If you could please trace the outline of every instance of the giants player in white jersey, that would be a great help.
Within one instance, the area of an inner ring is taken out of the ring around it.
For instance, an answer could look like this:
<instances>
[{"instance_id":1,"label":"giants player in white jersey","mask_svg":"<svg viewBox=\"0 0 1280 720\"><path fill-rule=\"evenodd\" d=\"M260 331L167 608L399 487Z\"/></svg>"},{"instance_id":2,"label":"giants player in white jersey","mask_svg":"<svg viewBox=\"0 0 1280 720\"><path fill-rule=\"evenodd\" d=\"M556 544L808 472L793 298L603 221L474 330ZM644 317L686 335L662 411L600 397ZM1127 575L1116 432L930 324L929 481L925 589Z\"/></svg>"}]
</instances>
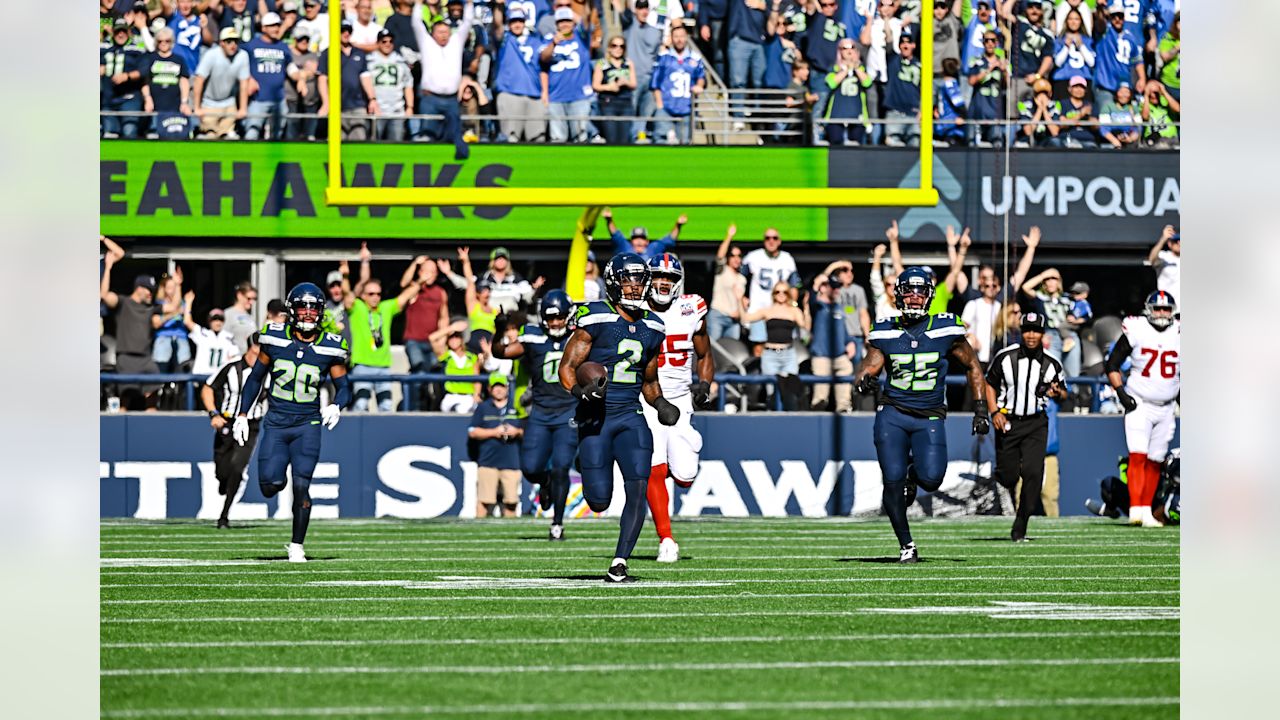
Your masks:
<instances>
[{"instance_id":1,"label":"giants player in white jersey","mask_svg":"<svg viewBox=\"0 0 1280 720\"><path fill-rule=\"evenodd\" d=\"M1123 323L1123 331L1106 362L1107 377L1125 410L1125 433L1129 453L1128 482L1130 501L1129 524L1160 528L1162 524L1152 515L1151 504L1161 477L1161 469L1175 431L1174 405L1180 395L1180 322L1174 318L1176 311L1175 299L1167 291L1156 291L1147 298L1143 317L1129 316ZM1132 363L1127 380L1122 376L1121 369L1126 360Z\"/></svg>"},{"instance_id":2,"label":"giants player in white jersey","mask_svg":"<svg viewBox=\"0 0 1280 720\"><path fill-rule=\"evenodd\" d=\"M684 273L680 260L674 254L664 253L649 260L652 279L649 299L650 309L664 321L666 336L659 359L659 380L663 395L681 411L680 420L670 428L659 423L656 409L642 403L647 423L652 431L654 444L652 467L647 486L647 498L660 541L657 562L675 563L679 558L679 546L672 536L667 481L669 475L680 487L689 487L697 475L702 438L691 422L694 406L704 406L709 399L714 366L705 319L708 312L707 302L697 294L682 294ZM697 383L693 374L696 365Z\"/></svg>"}]
</instances>

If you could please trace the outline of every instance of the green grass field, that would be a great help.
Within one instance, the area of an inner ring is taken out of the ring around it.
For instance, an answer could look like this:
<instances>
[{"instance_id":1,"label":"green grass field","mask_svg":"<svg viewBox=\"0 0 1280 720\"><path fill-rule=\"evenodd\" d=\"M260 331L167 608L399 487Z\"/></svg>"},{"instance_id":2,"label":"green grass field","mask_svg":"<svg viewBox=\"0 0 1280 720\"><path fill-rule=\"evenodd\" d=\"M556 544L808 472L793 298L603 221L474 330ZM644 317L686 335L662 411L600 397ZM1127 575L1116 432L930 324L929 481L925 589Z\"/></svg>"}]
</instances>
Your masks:
<instances>
[{"instance_id":1,"label":"green grass field","mask_svg":"<svg viewBox=\"0 0 1280 720\"><path fill-rule=\"evenodd\" d=\"M569 522L565 543L548 543L544 521L313 521L306 566L283 563L287 522L245 521L240 528L217 533L210 522L104 522L101 531L101 701L104 717L413 717L427 715L540 718L642 718L688 712L704 717L1146 718L1176 716L1179 691L1179 530L1141 530L1097 519L1033 520L1030 544L1008 543L1008 518L914 522L923 563L908 567L885 562L897 549L887 522L795 519L708 520L675 523L684 558L675 566L654 563L656 540L648 523L631 566L636 584L608 587L600 581L616 542L617 520Z\"/></svg>"}]
</instances>

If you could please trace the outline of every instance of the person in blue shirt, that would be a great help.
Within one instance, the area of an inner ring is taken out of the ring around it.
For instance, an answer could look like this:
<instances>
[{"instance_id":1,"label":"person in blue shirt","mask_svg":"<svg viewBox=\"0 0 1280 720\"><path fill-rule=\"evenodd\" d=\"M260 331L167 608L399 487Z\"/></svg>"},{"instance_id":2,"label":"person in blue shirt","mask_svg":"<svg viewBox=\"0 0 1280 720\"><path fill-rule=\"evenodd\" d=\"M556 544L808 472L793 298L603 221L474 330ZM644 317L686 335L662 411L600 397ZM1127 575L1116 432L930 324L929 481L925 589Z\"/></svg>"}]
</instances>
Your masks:
<instances>
[{"instance_id":1,"label":"person in blue shirt","mask_svg":"<svg viewBox=\"0 0 1280 720\"><path fill-rule=\"evenodd\" d=\"M701 93L705 85L705 71L701 58L694 55L688 45L688 31L682 24L671 27L670 35L672 46L670 51L659 56L650 83L650 88L654 95L657 112L655 120L656 141L671 144L689 144L692 138L692 120L693 98Z\"/></svg>"},{"instance_id":2,"label":"person in blue shirt","mask_svg":"<svg viewBox=\"0 0 1280 720\"><path fill-rule=\"evenodd\" d=\"M1141 140L1141 130L1140 105L1134 101L1131 89L1127 84L1122 84L1116 91L1113 102L1101 108L1099 112L1099 120L1102 125L1099 132L1106 143L1103 147L1119 149L1135 145Z\"/></svg>"},{"instance_id":3,"label":"person in blue shirt","mask_svg":"<svg viewBox=\"0 0 1280 720\"><path fill-rule=\"evenodd\" d=\"M1018 18L1013 28L1010 46L1012 65L1011 71L1013 98L1017 101L1030 94L1031 87L1040 79L1048 79L1053 63L1054 36L1044 27L1044 0L1024 0L1024 15Z\"/></svg>"},{"instance_id":4,"label":"person in blue shirt","mask_svg":"<svg viewBox=\"0 0 1280 720\"><path fill-rule=\"evenodd\" d=\"M1005 86L1009 65L1000 46L1000 36L997 31L985 31L982 38L984 53L972 60L967 73L970 86L974 88L970 103L968 118L972 120L1005 120ZM989 144L1003 145L1005 138L1004 127L999 125L981 125L969 124L966 129L970 144L985 146Z\"/></svg>"},{"instance_id":5,"label":"person in blue shirt","mask_svg":"<svg viewBox=\"0 0 1280 720\"><path fill-rule=\"evenodd\" d=\"M502 517L515 517L521 489L520 448L519 442L524 432L515 404L510 401L509 379L504 374L494 373L489 376L489 397L480 403L474 412L468 430L468 439L478 442L477 471L477 518L489 517L501 499Z\"/></svg>"},{"instance_id":6,"label":"person in blue shirt","mask_svg":"<svg viewBox=\"0 0 1280 720\"><path fill-rule=\"evenodd\" d=\"M187 139L190 133L190 70L181 57L174 52L174 33L169 27L163 27L156 34L157 51L147 56L142 67L145 83L142 87L144 99L143 111L157 113L152 127L164 139Z\"/></svg>"},{"instance_id":7,"label":"person in blue shirt","mask_svg":"<svg viewBox=\"0 0 1280 720\"><path fill-rule=\"evenodd\" d=\"M569 474L577 455L578 441L575 419L578 402L559 382L558 370L569 335L573 330L574 303L562 289L550 290L542 299L537 313L542 323L526 325L513 343L505 334L506 315L498 315L495 337L503 338L494 347L494 357L501 359L522 358L529 369L532 402L521 448L520 466L526 479L540 487L539 500L543 510L554 508L549 540L560 541L564 539L563 525L570 483Z\"/></svg>"},{"instance_id":8,"label":"person in blue shirt","mask_svg":"<svg viewBox=\"0 0 1280 720\"><path fill-rule=\"evenodd\" d=\"M657 375L666 333L662 320L648 309L652 275L647 261L632 252L615 255L604 269L607 301L585 303L577 309L577 327L568 339L558 372L560 384L578 399L579 460L581 467L583 496L593 512L607 511L613 499L613 467L618 464L625 494L615 555L604 578L609 583L631 582L627 563L638 539L647 510L646 494L654 446L653 437L641 409L641 397L656 410L660 424L670 427L680 421L681 410L663 396ZM579 383L578 370L587 361L603 366L605 376Z\"/></svg>"},{"instance_id":9,"label":"person in blue shirt","mask_svg":"<svg viewBox=\"0 0 1280 720\"><path fill-rule=\"evenodd\" d=\"M981 55L984 51L982 40L985 32L998 31L996 14L993 10L993 0L978 0L971 5L976 6L976 10L972 10L972 16L965 29L964 36L965 40L961 47L960 63L962 67L968 68L973 59ZM963 0L962 18L968 17L971 11L970 4L971 0Z\"/></svg>"},{"instance_id":10,"label":"person in blue shirt","mask_svg":"<svg viewBox=\"0 0 1280 720\"><path fill-rule=\"evenodd\" d=\"M531 31L525 9L521 6L509 4L506 18L507 28L500 36L501 47L498 53L495 86L501 133L510 141L544 142L547 134L546 106L542 101L542 91L539 75L539 54L543 41Z\"/></svg>"},{"instance_id":11,"label":"person in blue shirt","mask_svg":"<svg viewBox=\"0 0 1280 720\"><path fill-rule=\"evenodd\" d=\"M730 89L763 88L766 63L764 46L767 36L767 22L769 14L769 0L729 0L727 53ZM735 104L734 117L740 118L744 115L740 104Z\"/></svg>"},{"instance_id":12,"label":"person in blue shirt","mask_svg":"<svg viewBox=\"0 0 1280 720\"><path fill-rule=\"evenodd\" d=\"M809 89L817 98L812 111L815 139L821 135L819 121L824 115L828 105L827 98L833 89L826 78L835 68L839 55L838 46L843 39L850 37L846 24L837 17L839 2L835 0L818 0L819 11L806 17L806 26L801 41L804 57L810 63ZM849 5L854 0L845 0Z\"/></svg>"},{"instance_id":13,"label":"person in blue shirt","mask_svg":"<svg viewBox=\"0 0 1280 720\"><path fill-rule=\"evenodd\" d=\"M987 435L991 426L982 367L972 346L967 342L965 324L949 312L930 316L929 309L935 290L931 273L923 267L909 267L900 274L896 283L895 304L902 316L875 323L867 339L867 353L857 372L855 390L866 395L880 390L879 374L886 370L888 383L879 397L874 426L874 441L883 481L882 502L900 546L899 563L916 563L920 559L907 520L907 508L915 500L917 485L933 493L941 486L947 467L945 380L952 357L964 371L976 405L971 429L974 435Z\"/></svg>"},{"instance_id":14,"label":"person in blue shirt","mask_svg":"<svg viewBox=\"0 0 1280 720\"><path fill-rule=\"evenodd\" d=\"M203 42L202 29L200 21L200 15L195 8L195 0L177 0L172 13L168 16L167 27L173 31L175 36L175 43L174 52L183 59L189 70L193 71L198 66Z\"/></svg>"},{"instance_id":15,"label":"person in blue shirt","mask_svg":"<svg viewBox=\"0 0 1280 720\"><path fill-rule=\"evenodd\" d=\"M1101 41L1097 44L1095 78L1093 92L1094 104L1099 108L1113 101L1115 92L1121 83L1129 83L1131 87L1142 90L1146 83L1145 67L1142 61L1143 46L1140 37L1125 27L1124 4L1118 0L1111 5L1111 13L1108 17L1109 25Z\"/></svg>"},{"instance_id":16,"label":"person in blue shirt","mask_svg":"<svg viewBox=\"0 0 1280 720\"><path fill-rule=\"evenodd\" d=\"M1073 77L1078 75L1090 81L1094 79L1094 69L1096 58L1093 39L1085 32L1082 15L1078 10L1073 9L1067 12L1064 21L1064 32L1055 39L1054 52L1054 60L1055 68L1052 74L1052 80L1054 87L1054 98L1060 100L1066 97L1068 90L1068 81Z\"/></svg>"},{"instance_id":17,"label":"person in blue shirt","mask_svg":"<svg viewBox=\"0 0 1280 720\"><path fill-rule=\"evenodd\" d=\"M539 55L543 68L542 75L547 88L551 142L584 142L587 138L587 127L593 99L591 54L587 40L577 26L573 11L567 7L560 7L554 13L556 32L546 38Z\"/></svg>"},{"instance_id":18,"label":"person in blue shirt","mask_svg":"<svg viewBox=\"0 0 1280 720\"><path fill-rule=\"evenodd\" d=\"M100 108L105 111L116 112L141 111L144 103L142 94L144 53L131 44L131 26L124 20L116 20L112 29L112 43L100 50ZM130 139L138 137L140 117L131 115L112 115L101 117L102 136L106 138L119 137Z\"/></svg>"},{"instance_id":19,"label":"person in blue shirt","mask_svg":"<svg viewBox=\"0 0 1280 720\"><path fill-rule=\"evenodd\" d=\"M364 113L375 115L374 92L371 74L367 69L367 57L365 52L351 45L352 24L344 20L340 27L340 70L342 126L342 140L367 140L371 129ZM317 64L318 70L318 86L322 95L322 110L327 108L330 102L327 93L328 58L333 46L320 53Z\"/></svg>"},{"instance_id":20,"label":"person in blue shirt","mask_svg":"<svg viewBox=\"0 0 1280 720\"><path fill-rule=\"evenodd\" d=\"M704 57L709 59L719 77L723 78L727 77L725 64L727 36L724 26L729 14L730 0L699 0L697 7L698 45Z\"/></svg>"},{"instance_id":21,"label":"person in blue shirt","mask_svg":"<svg viewBox=\"0 0 1280 720\"><path fill-rule=\"evenodd\" d=\"M809 299L812 323L809 345L810 361L813 374L827 377L851 375L854 369L852 358L856 352L856 346L848 334L844 319L844 309L837 301L829 277L821 274L815 281L815 285ZM852 387L845 382L835 386L835 405L832 409L838 412L852 411ZM832 386L824 384L813 385L810 410L817 411L825 410Z\"/></svg>"},{"instance_id":22,"label":"person in blue shirt","mask_svg":"<svg viewBox=\"0 0 1280 720\"><path fill-rule=\"evenodd\" d=\"M259 334L260 354L244 384L239 411L233 422L232 436L240 446L246 445L250 432L248 413L265 387L269 401L267 412L261 423L258 453L258 473L260 490L265 498L274 497L284 489L291 474L293 485L293 517L292 540L286 547L289 562L305 563L304 545L312 504L309 487L320 453L322 427L333 430L339 422L341 410L351 402L351 387L347 372L348 346L341 335L321 332L321 324L326 299L323 291L313 283L301 283L291 290L286 298L287 318L285 322L267 324ZM326 376L334 383L333 404L322 406L320 388Z\"/></svg>"},{"instance_id":23,"label":"person in blue shirt","mask_svg":"<svg viewBox=\"0 0 1280 720\"><path fill-rule=\"evenodd\" d=\"M822 117L826 140L832 146L840 146L848 142L861 143L865 135L865 120L868 114L867 101L867 92L875 80L862 64L859 51L851 38L842 38L839 43L839 55L833 67L824 78L824 83L828 90L828 99ZM860 122L834 122L838 120L843 121L855 120Z\"/></svg>"},{"instance_id":24,"label":"person in blue shirt","mask_svg":"<svg viewBox=\"0 0 1280 720\"><path fill-rule=\"evenodd\" d=\"M966 130L964 123L967 113L967 105L962 87L959 80L959 61L955 58L944 58L941 64L942 81L935 96L934 109L934 133L935 139L962 146L966 144Z\"/></svg>"},{"instance_id":25,"label":"person in blue shirt","mask_svg":"<svg viewBox=\"0 0 1280 720\"><path fill-rule=\"evenodd\" d=\"M251 95L245 122L245 140L262 139L264 125L270 120L269 135L272 140L284 140L284 115L288 112L284 89L286 67L292 58L290 50L281 39L282 28L281 19L275 12L267 12L262 19L262 33L241 47L249 56L250 73L258 89Z\"/></svg>"},{"instance_id":26,"label":"person in blue shirt","mask_svg":"<svg viewBox=\"0 0 1280 720\"><path fill-rule=\"evenodd\" d=\"M646 260L660 256L665 253L673 252L683 226L688 220L687 215L682 214L678 217L672 230L657 241L650 242L646 227L636 226L632 231L629 240L615 224L611 208L605 207L601 214L606 222L615 254L628 253L636 253Z\"/></svg>"},{"instance_id":27,"label":"person in blue shirt","mask_svg":"<svg viewBox=\"0 0 1280 720\"><path fill-rule=\"evenodd\" d=\"M899 53L889 55L887 63L887 76L883 104L886 114L885 144L892 146L919 146L919 126L921 67L919 59L915 56L916 42L914 34L904 27L899 38Z\"/></svg>"}]
</instances>

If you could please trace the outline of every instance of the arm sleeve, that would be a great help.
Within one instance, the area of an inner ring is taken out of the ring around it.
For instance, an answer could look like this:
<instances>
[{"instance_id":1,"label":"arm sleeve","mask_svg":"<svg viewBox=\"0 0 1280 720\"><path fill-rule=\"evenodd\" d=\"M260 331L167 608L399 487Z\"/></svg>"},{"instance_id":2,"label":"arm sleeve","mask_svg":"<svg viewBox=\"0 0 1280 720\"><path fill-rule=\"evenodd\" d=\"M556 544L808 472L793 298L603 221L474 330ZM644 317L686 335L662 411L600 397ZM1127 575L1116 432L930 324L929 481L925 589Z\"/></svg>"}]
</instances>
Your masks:
<instances>
[{"instance_id":1,"label":"arm sleeve","mask_svg":"<svg viewBox=\"0 0 1280 720\"><path fill-rule=\"evenodd\" d=\"M1121 372L1124 363L1132 352L1132 346L1128 337L1122 334L1113 347L1105 362L1105 372Z\"/></svg>"},{"instance_id":2,"label":"arm sleeve","mask_svg":"<svg viewBox=\"0 0 1280 720\"><path fill-rule=\"evenodd\" d=\"M266 363L259 362L254 364L244 385L240 401L239 414L247 415L261 391L263 382L267 374Z\"/></svg>"},{"instance_id":3,"label":"arm sleeve","mask_svg":"<svg viewBox=\"0 0 1280 720\"><path fill-rule=\"evenodd\" d=\"M352 398L351 386L349 376L345 374L339 377L332 378L335 388L333 404L341 408L345 408L350 405Z\"/></svg>"}]
</instances>

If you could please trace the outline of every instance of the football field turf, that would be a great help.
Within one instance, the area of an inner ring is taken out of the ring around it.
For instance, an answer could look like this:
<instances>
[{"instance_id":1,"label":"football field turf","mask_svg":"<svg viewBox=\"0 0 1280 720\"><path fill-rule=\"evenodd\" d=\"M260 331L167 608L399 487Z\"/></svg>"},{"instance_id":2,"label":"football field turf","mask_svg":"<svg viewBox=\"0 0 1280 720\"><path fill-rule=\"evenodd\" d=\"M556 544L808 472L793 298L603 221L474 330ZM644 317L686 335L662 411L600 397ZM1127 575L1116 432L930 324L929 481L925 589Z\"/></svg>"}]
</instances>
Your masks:
<instances>
[{"instance_id":1,"label":"football field turf","mask_svg":"<svg viewBox=\"0 0 1280 720\"><path fill-rule=\"evenodd\" d=\"M1179 691L1179 531L1134 529L1099 519L1033 519L1028 544L1008 542L1009 518L913 521L923 563L899 567L893 536L885 520L742 519L675 522L683 558L676 566L655 563L656 539L648 522L630 568L638 583L607 586L599 580L613 554L618 520L569 521L566 543L548 543L546 521L316 520L310 526L307 565L283 563L289 522L245 521L232 531L214 531L212 521L104 521L101 530L101 703L104 717L413 717L427 715L540 718L641 718L679 713L701 717L1020 718L1176 717Z\"/></svg>"}]
</instances>

